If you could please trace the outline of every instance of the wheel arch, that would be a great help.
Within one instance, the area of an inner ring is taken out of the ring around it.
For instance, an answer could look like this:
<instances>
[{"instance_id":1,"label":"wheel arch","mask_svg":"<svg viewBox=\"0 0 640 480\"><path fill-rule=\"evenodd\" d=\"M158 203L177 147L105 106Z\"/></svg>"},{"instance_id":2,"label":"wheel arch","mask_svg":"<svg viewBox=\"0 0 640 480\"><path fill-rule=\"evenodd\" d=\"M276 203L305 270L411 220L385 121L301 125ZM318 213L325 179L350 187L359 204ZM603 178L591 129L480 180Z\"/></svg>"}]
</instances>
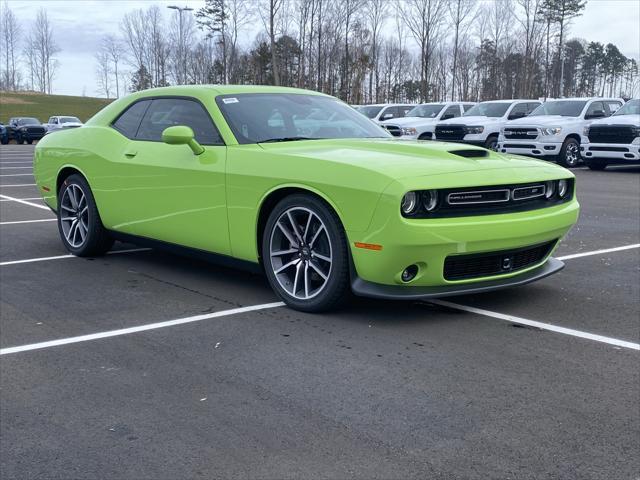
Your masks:
<instances>
[{"instance_id":1,"label":"wheel arch","mask_svg":"<svg viewBox=\"0 0 640 480\"><path fill-rule=\"evenodd\" d=\"M272 189L265 194L259 203L255 234L254 238L259 262L262 257L262 237L270 213L277 203L288 196L295 194L304 194L313 196L324 202L330 208L336 213L343 229L344 225L343 217L338 207L325 194L314 188L306 185L291 184L289 185L281 185Z\"/></svg>"},{"instance_id":2,"label":"wheel arch","mask_svg":"<svg viewBox=\"0 0 640 480\"><path fill-rule=\"evenodd\" d=\"M569 139L575 139L578 143L579 145L581 142L581 138L579 134L575 133L571 133L566 136L564 141L563 143L567 141Z\"/></svg>"}]
</instances>

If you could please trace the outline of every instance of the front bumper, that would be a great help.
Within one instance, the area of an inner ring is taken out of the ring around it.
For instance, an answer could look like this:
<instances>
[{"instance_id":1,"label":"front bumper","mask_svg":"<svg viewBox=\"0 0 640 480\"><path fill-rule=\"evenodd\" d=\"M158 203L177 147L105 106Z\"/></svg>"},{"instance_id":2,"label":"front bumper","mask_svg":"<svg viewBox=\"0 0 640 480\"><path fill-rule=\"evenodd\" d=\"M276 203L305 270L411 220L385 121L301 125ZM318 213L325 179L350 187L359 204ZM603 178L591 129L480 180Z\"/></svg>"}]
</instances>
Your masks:
<instances>
[{"instance_id":1,"label":"front bumper","mask_svg":"<svg viewBox=\"0 0 640 480\"><path fill-rule=\"evenodd\" d=\"M640 161L640 145L634 144L614 144L592 143L583 143L580 148L582 157L587 159L591 158L598 159L608 159L613 160L617 163L634 162Z\"/></svg>"},{"instance_id":2,"label":"front bumper","mask_svg":"<svg viewBox=\"0 0 640 480\"><path fill-rule=\"evenodd\" d=\"M515 154L537 157L555 156L559 154L562 147L562 143L533 141L529 140L516 140L500 139L497 148L497 152Z\"/></svg>"},{"instance_id":3,"label":"front bumper","mask_svg":"<svg viewBox=\"0 0 640 480\"><path fill-rule=\"evenodd\" d=\"M358 277L354 277L351 284L352 291L356 295L365 297L385 299L414 300L436 298L459 295L484 293L500 289L524 285L547 277L563 269L564 263L554 258L549 258L544 264L511 278L490 280L461 285L429 286L399 286L378 284L366 281Z\"/></svg>"}]
</instances>

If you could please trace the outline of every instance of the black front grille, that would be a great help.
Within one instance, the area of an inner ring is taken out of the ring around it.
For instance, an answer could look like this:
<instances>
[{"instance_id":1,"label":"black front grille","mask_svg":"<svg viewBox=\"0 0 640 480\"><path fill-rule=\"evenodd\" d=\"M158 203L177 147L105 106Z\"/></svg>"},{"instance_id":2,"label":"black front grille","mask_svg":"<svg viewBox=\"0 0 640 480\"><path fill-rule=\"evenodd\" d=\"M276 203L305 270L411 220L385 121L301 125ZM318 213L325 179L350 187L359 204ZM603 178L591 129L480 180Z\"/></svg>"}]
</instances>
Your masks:
<instances>
[{"instance_id":1,"label":"black front grille","mask_svg":"<svg viewBox=\"0 0 640 480\"><path fill-rule=\"evenodd\" d=\"M589 129L588 139L592 143L603 143L626 144L631 144L636 135L636 127L628 125L592 125Z\"/></svg>"},{"instance_id":2,"label":"black front grille","mask_svg":"<svg viewBox=\"0 0 640 480\"><path fill-rule=\"evenodd\" d=\"M536 146L532 144L508 144L506 142L503 146L504 148L508 148L519 149L517 148L524 149L536 149Z\"/></svg>"},{"instance_id":3,"label":"black front grille","mask_svg":"<svg viewBox=\"0 0 640 480\"><path fill-rule=\"evenodd\" d=\"M628 148L622 147L589 147L588 150L591 151L596 151L615 152L628 152L629 150Z\"/></svg>"},{"instance_id":4,"label":"black front grille","mask_svg":"<svg viewBox=\"0 0 640 480\"><path fill-rule=\"evenodd\" d=\"M396 125L383 125L384 128L392 135L396 137L400 137L402 134L401 128Z\"/></svg>"},{"instance_id":5,"label":"black front grille","mask_svg":"<svg viewBox=\"0 0 640 480\"><path fill-rule=\"evenodd\" d=\"M458 141L463 140L466 133L464 125L437 125L435 129L435 135L437 140L450 141Z\"/></svg>"},{"instance_id":6,"label":"black front grille","mask_svg":"<svg viewBox=\"0 0 640 480\"><path fill-rule=\"evenodd\" d=\"M27 127L26 129L27 133L31 134L35 134L35 135L39 134L43 134L46 132L45 131L44 127L34 126L32 127Z\"/></svg>"},{"instance_id":7,"label":"black front grille","mask_svg":"<svg viewBox=\"0 0 640 480\"><path fill-rule=\"evenodd\" d=\"M443 273L446 280L460 280L500 275L519 271L542 262L550 253L557 241L557 240L521 248L477 254L457 255L448 256L445 260Z\"/></svg>"},{"instance_id":8,"label":"black front grille","mask_svg":"<svg viewBox=\"0 0 640 480\"><path fill-rule=\"evenodd\" d=\"M527 139L531 140L537 138L538 132L536 128L524 127L520 128L514 127L504 128L504 135L506 139Z\"/></svg>"}]
</instances>

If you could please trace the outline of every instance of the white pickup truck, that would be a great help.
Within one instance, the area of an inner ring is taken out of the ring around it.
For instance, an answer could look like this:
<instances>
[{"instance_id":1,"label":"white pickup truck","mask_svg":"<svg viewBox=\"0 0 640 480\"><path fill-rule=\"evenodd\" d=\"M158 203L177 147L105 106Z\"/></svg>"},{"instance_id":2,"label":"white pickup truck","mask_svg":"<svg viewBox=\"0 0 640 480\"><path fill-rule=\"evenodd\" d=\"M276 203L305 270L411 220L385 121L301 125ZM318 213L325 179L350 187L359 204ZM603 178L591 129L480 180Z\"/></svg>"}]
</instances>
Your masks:
<instances>
[{"instance_id":1,"label":"white pickup truck","mask_svg":"<svg viewBox=\"0 0 640 480\"><path fill-rule=\"evenodd\" d=\"M71 116L51 116L48 121L45 125L47 129L47 133L59 130L71 128L76 128L82 126L83 124L77 117Z\"/></svg>"},{"instance_id":2,"label":"white pickup truck","mask_svg":"<svg viewBox=\"0 0 640 480\"><path fill-rule=\"evenodd\" d=\"M464 112L472 108L475 103L471 102L441 102L437 103L429 103L418 105L412 109L402 118L398 118L381 122L380 125L389 131L392 135L401 139L414 140L432 140L436 124L441 121L462 116Z\"/></svg>"},{"instance_id":3,"label":"white pickup truck","mask_svg":"<svg viewBox=\"0 0 640 480\"><path fill-rule=\"evenodd\" d=\"M615 98L568 98L564 99L549 100L525 118L507 122L501 132L497 149L501 152L525 155L542 158L556 159L560 165L571 168L578 166L581 160L580 151L581 138L584 132L584 128L597 119L608 117L623 105L623 100Z\"/></svg>"},{"instance_id":4,"label":"white pickup truck","mask_svg":"<svg viewBox=\"0 0 640 480\"><path fill-rule=\"evenodd\" d=\"M378 124L386 120L404 117L409 111L415 107L415 105L407 104L373 104L371 105L361 105L353 107L359 112Z\"/></svg>"},{"instance_id":5,"label":"white pickup truck","mask_svg":"<svg viewBox=\"0 0 640 480\"><path fill-rule=\"evenodd\" d=\"M541 102L537 100L517 99L489 101L479 103L470 109L460 118L447 120L437 124L435 128L435 139L440 141L459 142L472 144L495 150L501 128L509 120L525 117L539 106Z\"/></svg>"},{"instance_id":6,"label":"white pickup truck","mask_svg":"<svg viewBox=\"0 0 640 480\"><path fill-rule=\"evenodd\" d=\"M603 170L610 164L640 164L640 99L632 99L626 103L610 117L594 121L589 126L585 127L580 148L582 157L586 165L593 170Z\"/></svg>"}]
</instances>

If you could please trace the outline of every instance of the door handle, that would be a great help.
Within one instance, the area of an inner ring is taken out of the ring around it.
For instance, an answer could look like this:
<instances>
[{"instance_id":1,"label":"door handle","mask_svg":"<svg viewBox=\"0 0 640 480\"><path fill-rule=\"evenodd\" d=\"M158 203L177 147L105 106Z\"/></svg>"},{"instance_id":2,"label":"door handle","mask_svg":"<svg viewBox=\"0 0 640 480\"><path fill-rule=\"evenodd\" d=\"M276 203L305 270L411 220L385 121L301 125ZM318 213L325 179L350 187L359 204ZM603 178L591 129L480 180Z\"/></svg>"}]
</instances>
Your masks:
<instances>
[{"instance_id":1,"label":"door handle","mask_svg":"<svg viewBox=\"0 0 640 480\"><path fill-rule=\"evenodd\" d=\"M128 150L126 151L125 151L124 155L129 158L132 158L136 156L138 152L136 151L138 150Z\"/></svg>"}]
</instances>

